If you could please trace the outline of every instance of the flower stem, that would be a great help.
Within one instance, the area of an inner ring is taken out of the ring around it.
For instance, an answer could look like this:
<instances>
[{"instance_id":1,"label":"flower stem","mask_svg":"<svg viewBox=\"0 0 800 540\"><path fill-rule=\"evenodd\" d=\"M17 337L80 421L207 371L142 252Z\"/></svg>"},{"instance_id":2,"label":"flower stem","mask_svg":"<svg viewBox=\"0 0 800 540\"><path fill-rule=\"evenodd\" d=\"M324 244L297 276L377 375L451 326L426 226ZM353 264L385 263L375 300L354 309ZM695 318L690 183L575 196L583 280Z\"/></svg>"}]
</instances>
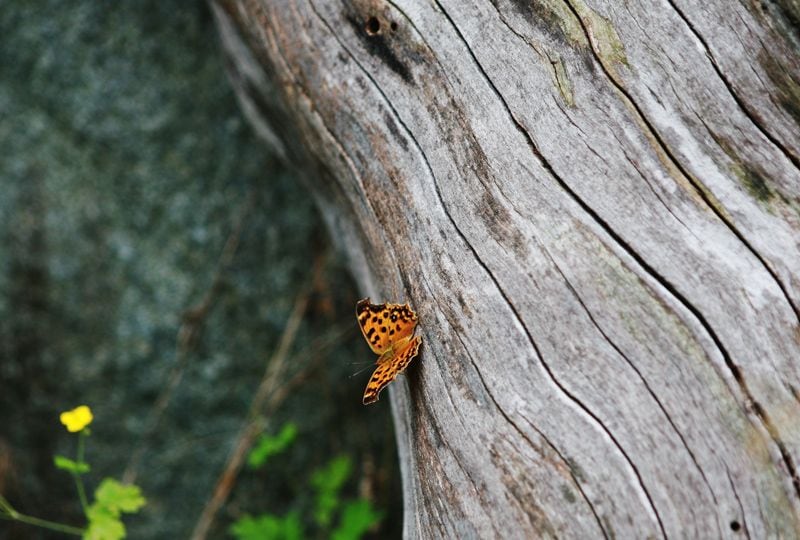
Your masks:
<instances>
[{"instance_id":1,"label":"flower stem","mask_svg":"<svg viewBox=\"0 0 800 540\"><path fill-rule=\"evenodd\" d=\"M82 536L84 532L83 529L22 514L16 511L8 502L5 498L0 495L0 517L8 518L25 523L55 531L78 536Z\"/></svg>"},{"instance_id":2,"label":"flower stem","mask_svg":"<svg viewBox=\"0 0 800 540\"><path fill-rule=\"evenodd\" d=\"M16 512L2 495L0 495L0 510L1 510L5 513L11 516L16 513Z\"/></svg>"},{"instance_id":3,"label":"flower stem","mask_svg":"<svg viewBox=\"0 0 800 540\"><path fill-rule=\"evenodd\" d=\"M72 474L75 480L81 506L84 513L88 518L88 506L82 475L74 472ZM79 435L78 443L77 462L80 464L84 463L85 442L86 434L84 430Z\"/></svg>"}]
</instances>

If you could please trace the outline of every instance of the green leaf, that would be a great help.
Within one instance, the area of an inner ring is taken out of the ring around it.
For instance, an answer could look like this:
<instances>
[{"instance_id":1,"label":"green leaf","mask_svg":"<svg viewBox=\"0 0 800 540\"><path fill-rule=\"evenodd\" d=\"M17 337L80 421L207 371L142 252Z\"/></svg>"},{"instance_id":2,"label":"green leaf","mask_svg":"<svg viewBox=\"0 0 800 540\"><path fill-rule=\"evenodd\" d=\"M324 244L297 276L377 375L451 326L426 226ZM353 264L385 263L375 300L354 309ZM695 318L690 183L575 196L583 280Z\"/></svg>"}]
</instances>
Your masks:
<instances>
[{"instance_id":1,"label":"green leaf","mask_svg":"<svg viewBox=\"0 0 800 540\"><path fill-rule=\"evenodd\" d=\"M331 460L326 467L316 470L313 474L311 480L312 485L320 490L333 491L338 491L348 478L352 469L352 465L350 457L346 455L341 455Z\"/></svg>"},{"instance_id":2,"label":"green leaf","mask_svg":"<svg viewBox=\"0 0 800 540\"><path fill-rule=\"evenodd\" d=\"M95 492L95 500L87 510L88 526L83 536L84 540L119 540L125 537L126 533L124 525L120 518L121 513L133 513L138 511L146 502L139 488L134 485L125 485L111 478L105 478Z\"/></svg>"},{"instance_id":3,"label":"green leaf","mask_svg":"<svg viewBox=\"0 0 800 540\"><path fill-rule=\"evenodd\" d=\"M54 465L59 469L75 474L84 474L90 472L90 467L88 463L84 462L76 462L64 456L56 455L54 458Z\"/></svg>"},{"instance_id":4,"label":"green leaf","mask_svg":"<svg viewBox=\"0 0 800 540\"><path fill-rule=\"evenodd\" d=\"M83 536L83 540L119 540L125 538L126 533L124 525L120 519L118 514L114 514L107 509L95 503L89 507L87 512L88 522L88 526Z\"/></svg>"},{"instance_id":5,"label":"green leaf","mask_svg":"<svg viewBox=\"0 0 800 540\"><path fill-rule=\"evenodd\" d=\"M335 512L339 505L339 491L350 476L352 465L349 456L343 455L332 459L326 467L316 470L311 477L311 483L317 492L314 513L315 522L322 527L328 527L331 523Z\"/></svg>"},{"instance_id":6,"label":"green leaf","mask_svg":"<svg viewBox=\"0 0 800 540\"><path fill-rule=\"evenodd\" d=\"M339 525L332 533L331 540L358 540L376 524L382 519L383 513L375 509L370 501L365 499L361 499L346 503L342 511Z\"/></svg>"},{"instance_id":7,"label":"green leaf","mask_svg":"<svg viewBox=\"0 0 800 540\"><path fill-rule=\"evenodd\" d=\"M284 530L283 532L285 540L301 540L303 536L302 526L299 513L295 512L291 512L285 517L283 526Z\"/></svg>"},{"instance_id":8,"label":"green leaf","mask_svg":"<svg viewBox=\"0 0 800 540\"><path fill-rule=\"evenodd\" d=\"M236 521L228 530L239 540L300 540L304 537L298 512L291 512L284 517L265 514L255 517L245 516Z\"/></svg>"},{"instance_id":9,"label":"green leaf","mask_svg":"<svg viewBox=\"0 0 800 540\"><path fill-rule=\"evenodd\" d=\"M331 524L334 513L338 506L338 499L337 494L328 492L322 492L317 495L314 516L315 522L322 527L327 527Z\"/></svg>"},{"instance_id":10,"label":"green leaf","mask_svg":"<svg viewBox=\"0 0 800 540\"><path fill-rule=\"evenodd\" d=\"M133 513L139 510L146 502L139 487L134 485L125 485L111 478L105 478L95 492L95 504L106 509L111 513L118 516L120 512Z\"/></svg>"},{"instance_id":11,"label":"green leaf","mask_svg":"<svg viewBox=\"0 0 800 540\"><path fill-rule=\"evenodd\" d=\"M272 538L276 537L280 530L279 517L268 515L263 515L255 518L251 516L247 515L233 523L229 530L238 540L257 540L263 538Z\"/></svg>"},{"instance_id":12,"label":"green leaf","mask_svg":"<svg viewBox=\"0 0 800 540\"><path fill-rule=\"evenodd\" d=\"M274 436L262 435L248 456L248 465L252 468L257 468L264 465L267 459L284 451L295 441L297 434L297 426L293 423L289 422L284 425L279 433Z\"/></svg>"}]
</instances>

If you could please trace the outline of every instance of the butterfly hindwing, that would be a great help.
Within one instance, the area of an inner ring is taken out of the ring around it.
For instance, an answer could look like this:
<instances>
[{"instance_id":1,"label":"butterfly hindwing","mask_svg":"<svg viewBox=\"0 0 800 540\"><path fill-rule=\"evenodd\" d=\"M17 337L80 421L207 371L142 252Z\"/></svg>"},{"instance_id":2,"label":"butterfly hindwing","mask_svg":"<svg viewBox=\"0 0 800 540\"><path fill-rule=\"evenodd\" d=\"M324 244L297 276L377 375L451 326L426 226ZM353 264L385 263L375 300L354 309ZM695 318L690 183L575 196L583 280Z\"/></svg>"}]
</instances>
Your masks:
<instances>
[{"instance_id":1,"label":"butterfly hindwing","mask_svg":"<svg viewBox=\"0 0 800 540\"><path fill-rule=\"evenodd\" d=\"M392 344L397 343L412 335L417 323L417 314L406 304L371 304L369 298L357 302L356 313L360 328L371 349L377 354L382 355L392 349Z\"/></svg>"},{"instance_id":2,"label":"butterfly hindwing","mask_svg":"<svg viewBox=\"0 0 800 540\"><path fill-rule=\"evenodd\" d=\"M378 400L378 396L383 389L396 378L398 374L402 373L411 361L418 354L422 339L419 335L410 339L407 337L397 344L395 348L389 353L379 359L378 366L371 376L364 393L363 402L365 405L373 403Z\"/></svg>"}]
</instances>

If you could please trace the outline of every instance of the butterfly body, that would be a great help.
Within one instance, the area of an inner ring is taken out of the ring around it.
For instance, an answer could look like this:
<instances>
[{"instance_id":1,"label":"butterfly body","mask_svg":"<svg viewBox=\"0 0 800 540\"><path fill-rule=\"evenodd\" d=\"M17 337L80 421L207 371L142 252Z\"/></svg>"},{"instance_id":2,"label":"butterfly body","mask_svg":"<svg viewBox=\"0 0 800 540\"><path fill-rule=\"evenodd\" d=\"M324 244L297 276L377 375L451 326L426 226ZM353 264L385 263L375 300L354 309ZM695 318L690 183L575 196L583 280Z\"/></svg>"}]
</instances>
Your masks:
<instances>
[{"instance_id":1,"label":"butterfly body","mask_svg":"<svg viewBox=\"0 0 800 540\"><path fill-rule=\"evenodd\" d=\"M413 335L417 322L417 315L408 304L372 304L367 297L357 303L356 312L359 326L371 349L378 355L377 366L368 383L363 396L363 404L371 404L378 400L379 393L401 373L418 353L421 342L421 337Z\"/></svg>"}]
</instances>

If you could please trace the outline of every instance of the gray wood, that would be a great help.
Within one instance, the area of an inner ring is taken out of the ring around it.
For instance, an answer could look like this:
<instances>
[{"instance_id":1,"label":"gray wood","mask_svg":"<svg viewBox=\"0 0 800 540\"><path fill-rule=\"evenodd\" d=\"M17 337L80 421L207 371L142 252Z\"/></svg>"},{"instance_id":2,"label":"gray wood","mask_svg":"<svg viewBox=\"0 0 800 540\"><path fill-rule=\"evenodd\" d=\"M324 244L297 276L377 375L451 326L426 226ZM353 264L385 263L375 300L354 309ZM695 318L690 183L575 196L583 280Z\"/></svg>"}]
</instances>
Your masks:
<instances>
[{"instance_id":1,"label":"gray wood","mask_svg":"<svg viewBox=\"0 0 800 540\"><path fill-rule=\"evenodd\" d=\"M419 313L424 353L390 389L403 475L406 537L799 537L800 455L800 69L797 3L718 0L567 0L299 1L217 0L212 4L242 107L266 143L301 172L366 295L380 301L409 302Z\"/></svg>"}]
</instances>

